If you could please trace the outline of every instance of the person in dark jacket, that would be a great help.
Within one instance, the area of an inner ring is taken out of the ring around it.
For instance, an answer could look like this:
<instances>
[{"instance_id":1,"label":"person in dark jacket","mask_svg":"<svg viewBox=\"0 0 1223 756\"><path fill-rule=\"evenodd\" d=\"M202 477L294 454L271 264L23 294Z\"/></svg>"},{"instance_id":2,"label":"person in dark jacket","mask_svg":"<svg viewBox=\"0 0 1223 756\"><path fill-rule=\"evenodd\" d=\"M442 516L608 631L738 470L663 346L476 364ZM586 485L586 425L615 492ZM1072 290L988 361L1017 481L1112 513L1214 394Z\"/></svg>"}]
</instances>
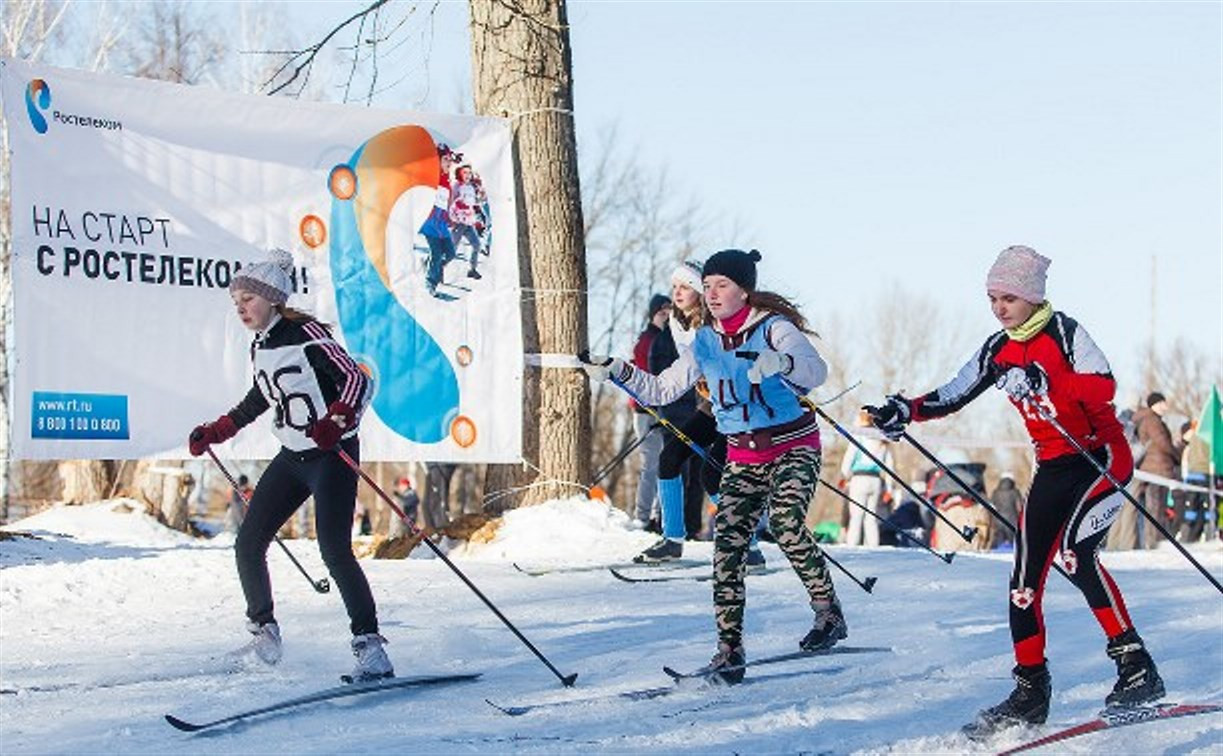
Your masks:
<instances>
[{"instance_id":1,"label":"person in dark jacket","mask_svg":"<svg viewBox=\"0 0 1223 756\"><path fill-rule=\"evenodd\" d=\"M634 419L636 436L640 443L638 448L641 461L641 470L637 489L634 519L643 526L656 521L658 516L658 466L665 433L656 426L656 420L645 410L630 399L630 405L634 411ZM671 300L663 294L654 294L649 301L646 327L639 335L633 351L633 365L639 369L648 370L652 345L658 336L666 329L671 310ZM657 532L662 532L660 523Z\"/></svg>"},{"instance_id":2,"label":"person in dark jacket","mask_svg":"<svg viewBox=\"0 0 1223 756\"><path fill-rule=\"evenodd\" d=\"M1171 479L1179 479L1179 461L1174 446L1171 433L1163 419L1168 407L1166 399L1161 392L1152 392L1147 398L1145 407L1138 410L1135 414L1134 420L1137 437L1145 452L1138 466L1138 470ZM1166 522L1164 512L1168 498L1168 487L1156 483L1142 482L1139 497L1146 511L1161 522ZM1137 528L1138 548L1154 549L1162 538L1152 523L1144 517L1141 527Z\"/></svg>"},{"instance_id":3,"label":"person in dark jacket","mask_svg":"<svg viewBox=\"0 0 1223 756\"><path fill-rule=\"evenodd\" d=\"M701 529L703 460L672 433L664 439L659 459L658 492L664 537L637 556L634 561L646 563L669 561L682 557L684 540ZM687 261L678 265L671 275L672 303L668 326L662 329L651 345L647 373L657 375L674 363L683 352L690 350L695 334L705 318L700 262ZM720 464L725 457L725 445L717 431L712 415L697 408L700 398L693 386L675 400L659 408L659 413L697 444L709 451ZM714 479L711 489L716 492L718 483Z\"/></svg>"},{"instance_id":4,"label":"person in dark jacket","mask_svg":"<svg viewBox=\"0 0 1223 756\"><path fill-rule=\"evenodd\" d=\"M999 482L990 497L991 502L998 511L1000 515L1013 525L1017 524L1019 520L1019 514L1023 506L1023 496L1016 485L1012 472L1002 472ZM1013 531L1000 525L992 529L989 547L991 550L1013 544L1014 540Z\"/></svg>"}]
</instances>

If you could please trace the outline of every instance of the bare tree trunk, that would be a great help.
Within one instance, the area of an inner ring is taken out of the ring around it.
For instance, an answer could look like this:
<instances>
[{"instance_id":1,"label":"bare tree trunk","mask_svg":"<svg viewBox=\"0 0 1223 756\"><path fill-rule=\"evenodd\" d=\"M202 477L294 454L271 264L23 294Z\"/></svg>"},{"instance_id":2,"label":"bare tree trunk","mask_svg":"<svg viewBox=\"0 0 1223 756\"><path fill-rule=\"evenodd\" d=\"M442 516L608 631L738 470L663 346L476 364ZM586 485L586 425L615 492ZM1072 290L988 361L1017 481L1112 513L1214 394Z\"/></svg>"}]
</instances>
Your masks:
<instances>
[{"instance_id":1,"label":"bare tree trunk","mask_svg":"<svg viewBox=\"0 0 1223 756\"><path fill-rule=\"evenodd\" d=\"M554 0L470 0L475 112L513 118L519 229L519 262L523 287L537 291L523 306L524 346L530 352L574 354L586 345L587 330L585 250L573 110L571 55L565 2ZM491 466L486 490L497 491L513 485L530 486L521 497L502 497L498 502L528 504L574 493L572 485L590 480L590 400L585 378L579 371L531 370L525 375L524 459L539 469L517 471L506 466Z\"/></svg>"},{"instance_id":2,"label":"bare tree trunk","mask_svg":"<svg viewBox=\"0 0 1223 756\"><path fill-rule=\"evenodd\" d=\"M118 466L116 462L107 460L65 460L59 464L59 473L63 483L63 501L72 504L81 504L103 500L109 496Z\"/></svg>"},{"instance_id":3,"label":"bare tree trunk","mask_svg":"<svg viewBox=\"0 0 1223 756\"><path fill-rule=\"evenodd\" d=\"M131 475L132 496L142 501L148 514L155 517L172 529L189 533L189 496L194 484L194 477L183 467L183 463L166 460L141 460L134 465Z\"/></svg>"}]
</instances>

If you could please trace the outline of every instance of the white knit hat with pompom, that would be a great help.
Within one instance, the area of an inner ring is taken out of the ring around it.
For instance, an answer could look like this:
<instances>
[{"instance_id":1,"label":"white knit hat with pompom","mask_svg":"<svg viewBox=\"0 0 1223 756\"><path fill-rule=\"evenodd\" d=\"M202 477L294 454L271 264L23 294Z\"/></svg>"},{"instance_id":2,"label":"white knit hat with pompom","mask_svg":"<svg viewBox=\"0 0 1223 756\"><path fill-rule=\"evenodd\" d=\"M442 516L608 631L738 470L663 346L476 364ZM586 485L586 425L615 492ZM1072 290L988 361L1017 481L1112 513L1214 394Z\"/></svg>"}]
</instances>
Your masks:
<instances>
[{"instance_id":1,"label":"white knit hat with pompom","mask_svg":"<svg viewBox=\"0 0 1223 756\"><path fill-rule=\"evenodd\" d=\"M244 266L233 278L229 286L231 293L240 289L252 292L274 304L284 304L292 292L292 282L290 274L294 266L294 258L290 252L281 248L274 248L268 251L269 259Z\"/></svg>"}]
</instances>

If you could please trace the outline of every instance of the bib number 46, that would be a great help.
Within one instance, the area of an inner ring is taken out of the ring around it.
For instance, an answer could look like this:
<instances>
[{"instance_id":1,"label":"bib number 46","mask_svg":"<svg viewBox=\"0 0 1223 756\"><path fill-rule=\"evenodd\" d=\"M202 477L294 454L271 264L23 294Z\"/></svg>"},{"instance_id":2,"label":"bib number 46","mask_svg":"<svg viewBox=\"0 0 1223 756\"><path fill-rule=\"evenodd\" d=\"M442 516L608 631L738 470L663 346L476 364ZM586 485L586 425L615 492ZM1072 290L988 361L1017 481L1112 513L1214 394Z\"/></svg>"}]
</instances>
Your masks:
<instances>
[{"instance_id":1,"label":"bib number 46","mask_svg":"<svg viewBox=\"0 0 1223 756\"><path fill-rule=\"evenodd\" d=\"M287 426L303 432L318 420L319 412L309 394L287 390L280 383L285 376L300 375L303 371L303 367L295 365L290 365L274 371L269 378L267 371L261 370L256 374L256 380L260 385L265 395L271 399L275 409L274 425L279 428Z\"/></svg>"}]
</instances>

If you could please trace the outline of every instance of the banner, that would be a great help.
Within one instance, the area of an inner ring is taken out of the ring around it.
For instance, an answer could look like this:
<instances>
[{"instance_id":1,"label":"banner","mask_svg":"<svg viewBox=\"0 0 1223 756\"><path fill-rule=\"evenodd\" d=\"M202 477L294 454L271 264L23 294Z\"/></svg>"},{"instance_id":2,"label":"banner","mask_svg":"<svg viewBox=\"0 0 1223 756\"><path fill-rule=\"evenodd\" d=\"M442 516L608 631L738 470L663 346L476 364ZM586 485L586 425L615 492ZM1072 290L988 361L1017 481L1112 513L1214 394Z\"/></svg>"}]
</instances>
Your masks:
<instances>
[{"instance_id":1,"label":"banner","mask_svg":"<svg viewBox=\"0 0 1223 756\"><path fill-rule=\"evenodd\" d=\"M11 454L15 459L183 457L190 429L231 409L253 385L250 331L237 319L227 286L241 266L267 259L269 248L283 248L294 255L293 292L287 305L317 317L373 379L376 391L360 427L365 460L516 462L521 454L523 356L511 131L506 120L392 111L229 94L205 88L91 74L2 60L0 77L11 152L12 271L14 291ZM270 458L279 448L269 430L278 413L269 411L218 451L239 458Z\"/></svg>"}]
</instances>

